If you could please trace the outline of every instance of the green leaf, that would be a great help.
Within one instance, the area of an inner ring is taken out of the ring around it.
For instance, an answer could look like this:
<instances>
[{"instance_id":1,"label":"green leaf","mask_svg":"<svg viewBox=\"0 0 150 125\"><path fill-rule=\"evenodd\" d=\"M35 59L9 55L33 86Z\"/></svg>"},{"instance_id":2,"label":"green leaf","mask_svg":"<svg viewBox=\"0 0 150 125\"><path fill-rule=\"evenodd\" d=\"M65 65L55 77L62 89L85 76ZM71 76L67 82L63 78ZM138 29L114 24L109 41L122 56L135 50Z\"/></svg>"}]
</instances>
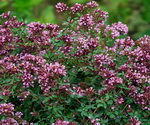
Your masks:
<instances>
[{"instance_id":1,"label":"green leaf","mask_svg":"<svg viewBox=\"0 0 150 125\"><path fill-rule=\"evenodd\" d=\"M100 100L96 100L96 103L103 102Z\"/></svg>"},{"instance_id":2,"label":"green leaf","mask_svg":"<svg viewBox=\"0 0 150 125\"><path fill-rule=\"evenodd\" d=\"M34 123L34 125L40 125L38 123Z\"/></svg>"},{"instance_id":3,"label":"green leaf","mask_svg":"<svg viewBox=\"0 0 150 125\"><path fill-rule=\"evenodd\" d=\"M111 114L110 117L111 118L115 118L115 115Z\"/></svg>"},{"instance_id":4,"label":"green leaf","mask_svg":"<svg viewBox=\"0 0 150 125\"><path fill-rule=\"evenodd\" d=\"M101 103L96 106L98 107L103 107L103 104Z\"/></svg>"},{"instance_id":5,"label":"green leaf","mask_svg":"<svg viewBox=\"0 0 150 125\"><path fill-rule=\"evenodd\" d=\"M89 116L88 112L84 111L82 111L81 114L83 116Z\"/></svg>"},{"instance_id":6,"label":"green leaf","mask_svg":"<svg viewBox=\"0 0 150 125\"><path fill-rule=\"evenodd\" d=\"M111 104L113 104L113 100L109 100L108 102L107 100L107 104L113 105Z\"/></svg>"},{"instance_id":7,"label":"green leaf","mask_svg":"<svg viewBox=\"0 0 150 125\"><path fill-rule=\"evenodd\" d=\"M122 120L118 118L114 121L119 122Z\"/></svg>"},{"instance_id":8,"label":"green leaf","mask_svg":"<svg viewBox=\"0 0 150 125\"><path fill-rule=\"evenodd\" d=\"M107 106L106 103L103 103L103 106L106 110Z\"/></svg>"}]
</instances>

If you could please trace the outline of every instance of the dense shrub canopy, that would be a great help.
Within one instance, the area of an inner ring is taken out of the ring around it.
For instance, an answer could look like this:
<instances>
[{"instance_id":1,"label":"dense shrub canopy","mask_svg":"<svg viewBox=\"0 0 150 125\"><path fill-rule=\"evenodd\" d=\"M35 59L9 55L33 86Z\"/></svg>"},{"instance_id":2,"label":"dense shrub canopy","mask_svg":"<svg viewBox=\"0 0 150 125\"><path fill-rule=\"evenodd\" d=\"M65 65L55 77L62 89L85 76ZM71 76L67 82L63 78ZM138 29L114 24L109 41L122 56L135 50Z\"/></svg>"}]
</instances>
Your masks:
<instances>
[{"instance_id":1,"label":"dense shrub canopy","mask_svg":"<svg viewBox=\"0 0 150 125\"><path fill-rule=\"evenodd\" d=\"M42 24L39 22L32 22L27 24L18 20L15 16L11 17L9 12L1 14L0 33L0 105L0 125L11 124L18 125L21 124L26 125L30 124L41 125L61 125L94 124L92 125L108 124L112 125L115 124L138 125L142 123L148 123L150 118L149 114L150 108L150 67L150 36L144 36L135 41L128 36L128 26L120 22L111 24L107 24L108 13L100 9L95 1L91 1L85 5L79 4L69 7L63 3L59 3L55 6L58 13L64 13L68 15L67 21L66 21L60 26L52 24Z\"/></svg>"}]
</instances>

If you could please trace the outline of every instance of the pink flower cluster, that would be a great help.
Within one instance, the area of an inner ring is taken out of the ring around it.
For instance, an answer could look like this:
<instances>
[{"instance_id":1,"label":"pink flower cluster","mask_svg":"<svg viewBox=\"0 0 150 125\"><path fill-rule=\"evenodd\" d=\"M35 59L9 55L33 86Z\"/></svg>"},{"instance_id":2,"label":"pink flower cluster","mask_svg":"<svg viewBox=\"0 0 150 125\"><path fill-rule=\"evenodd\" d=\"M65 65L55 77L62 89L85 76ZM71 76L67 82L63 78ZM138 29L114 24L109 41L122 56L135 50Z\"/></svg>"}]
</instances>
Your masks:
<instances>
[{"instance_id":1,"label":"pink flower cluster","mask_svg":"<svg viewBox=\"0 0 150 125\"><path fill-rule=\"evenodd\" d=\"M0 121L0 125L19 125L19 123L13 118L8 118Z\"/></svg>"},{"instance_id":2,"label":"pink flower cluster","mask_svg":"<svg viewBox=\"0 0 150 125\"><path fill-rule=\"evenodd\" d=\"M0 92L0 95L6 96L10 96L11 94L11 92L10 91L6 89L7 90L5 90L2 92Z\"/></svg>"},{"instance_id":3,"label":"pink flower cluster","mask_svg":"<svg viewBox=\"0 0 150 125\"><path fill-rule=\"evenodd\" d=\"M79 30L83 29L87 29L89 31L93 29L97 32L99 33L101 29L105 28L104 27L104 24L108 16L107 15L108 13L99 9L95 10L90 13L86 14L81 17L80 16L79 22L79 26L80 26Z\"/></svg>"},{"instance_id":4,"label":"pink flower cluster","mask_svg":"<svg viewBox=\"0 0 150 125\"><path fill-rule=\"evenodd\" d=\"M124 101L125 100L121 97L118 97L118 99L116 103L119 105L121 105Z\"/></svg>"},{"instance_id":5,"label":"pink flower cluster","mask_svg":"<svg viewBox=\"0 0 150 125\"><path fill-rule=\"evenodd\" d=\"M52 83L55 83L52 79L56 78L60 76L64 76L66 75L65 66L62 65L57 62L48 64L45 59L41 56L37 56L29 54L25 54L20 56L12 56L5 58L2 60L0 61L2 62L1 64L5 70L9 73L10 73L14 72L14 69L15 69L15 72L20 73L21 73L20 77L22 81L22 85L25 87L30 87L30 86L34 87L34 82L37 78L42 90L44 90L45 93L48 92L51 87ZM23 94L24 96L19 95L18 97L20 97L23 99L25 99L28 94L27 95L28 91L25 95L25 93ZM10 67L10 64L12 64L16 68L10 68L9 69L8 71L8 65ZM18 63L17 66L15 66L15 63ZM36 77L35 78L35 73L38 76ZM7 63L4 62L8 61L7 62Z\"/></svg>"},{"instance_id":6,"label":"pink flower cluster","mask_svg":"<svg viewBox=\"0 0 150 125\"><path fill-rule=\"evenodd\" d=\"M100 119L93 119L90 117L88 117L90 120L92 124L93 125L99 125L101 124L97 121L100 121Z\"/></svg>"},{"instance_id":7,"label":"pink flower cluster","mask_svg":"<svg viewBox=\"0 0 150 125\"><path fill-rule=\"evenodd\" d=\"M94 25L95 24L93 20L93 16L89 14L88 14L84 15L84 16L80 18L79 23L80 26L87 27L88 30L90 30Z\"/></svg>"},{"instance_id":8,"label":"pink flower cluster","mask_svg":"<svg viewBox=\"0 0 150 125\"><path fill-rule=\"evenodd\" d=\"M76 123L67 121L59 120L58 120L54 123L51 124L54 125L78 125Z\"/></svg>"},{"instance_id":9,"label":"pink flower cluster","mask_svg":"<svg viewBox=\"0 0 150 125\"><path fill-rule=\"evenodd\" d=\"M149 97L150 92L149 91L150 87L149 86L145 87L144 86L141 93L139 92L138 91L137 87L133 86L130 86L129 94L132 98L133 96L133 98L135 102L136 103L141 105L141 108L146 109L150 111L150 108L148 107L150 104L150 100L149 102L150 99L150 95Z\"/></svg>"},{"instance_id":10,"label":"pink flower cluster","mask_svg":"<svg viewBox=\"0 0 150 125\"><path fill-rule=\"evenodd\" d=\"M119 37L121 34L126 35L128 32L128 27L124 24L121 23L121 22L117 22L119 23L115 23L111 25L113 26L107 25L104 31L104 35L106 35L106 37L110 37L114 39L115 38Z\"/></svg>"},{"instance_id":11,"label":"pink flower cluster","mask_svg":"<svg viewBox=\"0 0 150 125\"><path fill-rule=\"evenodd\" d=\"M0 122L0 125L20 125L18 124L27 125L33 125L33 123L29 123L25 120L24 120L20 117L24 114L22 112L18 112L14 113L14 105L10 103L2 103L4 104L0 104L0 114L3 115L7 116L7 118L6 119L2 119Z\"/></svg>"},{"instance_id":12,"label":"pink flower cluster","mask_svg":"<svg viewBox=\"0 0 150 125\"><path fill-rule=\"evenodd\" d=\"M94 8L99 6L97 2L93 1L89 2L86 4L86 7L90 8Z\"/></svg>"},{"instance_id":13,"label":"pink flower cluster","mask_svg":"<svg viewBox=\"0 0 150 125\"><path fill-rule=\"evenodd\" d=\"M69 9L69 7L67 7L67 5L63 3L56 3L58 4L54 7L56 7L56 11L59 12L63 12Z\"/></svg>"},{"instance_id":14,"label":"pink flower cluster","mask_svg":"<svg viewBox=\"0 0 150 125\"><path fill-rule=\"evenodd\" d=\"M85 90L80 87L73 87L74 91L72 94L74 95L85 96L90 96L94 95L95 91L93 88L94 87L86 88Z\"/></svg>"},{"instance_id":15,"label":"pink flower cluster","mask_svg":"<svg viewBox=\"0 0 150 125\"><path fill-rule=\"evenodd\" d=\"M112 61L111 57L108 56L108 53L107 55L99 54L100 55L95 55L95 61L98 66L101 67L104 65L107 65L105 64L109 65L113 62Z\"/></svg>"},{"instance_id":16,"label":"pink flower cluster","mask_svg":"<svg viewBox=\"0 0 150 125\"><path fill-rule=\"evenodd\" d=\"M15 28L19 28L24 26L27 25L23 22L18 21L14 15L14 17L10 17L10 12L5 12L7 13L4 13L1 15L0 16L1 17L7 21L2 22L0 25L0 47L1 45L0 50L0 56L5 55L6 55L14 49L16 47L14 46L19 40L19 36L15 34L14 35L13 29Z\"/></svg>"},{"instance_id":17,"label":"pink flower cluster","mask_svg":"<svg viewBox=\"0 0 150 125\"><path fill-rule=\"evenodd\" d=\"M131 124L129 125L140 125L142 123L135 117L131 117L129 121L130 121ZM128 125L128 124L127 123L127 125Z\"/></svg>"},{"instance_id":18,"label":"pink flower cluster","mask_svg":"<svg viewBox=\"0 0 150 125\"><path fill-rule=\"evenodd\" d=\"M77 3L72 7L70 8L73 14L77 13L79 11L83 11L84 9L84 5L82 5Z\"/></svg>"},{"instance_id":19,"label":"pink flower cluster","mask_svg":"<svg viewBox=\"0 0 150 125\"><path fill-rule=\"evenodd\" d=\"M2 103L4 104L0 104L0 114L5 115L13 115L14 113L14 105L10 103Z\"/></svg>"},{"instance_id":20,"label":"pink flower cluster","mask_svg":"<svg viewBox=\"0 0 150 125\"><path fill-rule=\"evenodd\" d=\"M6 28L18 28L25 25L25 23L23 22L19 22L16 18L16 16L10 17L10 11L5 13L4 13L1 15L0 16L1 17L5 19L6 19L8 20L4 22L1 26L1 27Z\"/></svg>"},{"instance_id":21,"label":"pink flower cluster","mask_svg":"<svg viewBox=\"0 0 150 125\"><path fill-rule=\"evenodd\" d=\"M92 2L87 3L85 6L81 4L77 3L73 6L72 7L68 7L66 4L62 3L59 2L59 4L58 2L56 6L55 4L56 10L56 11L60 13L61 12L68 11L66 10L71 10L71 11L74 15L76 13L84 10L84 8L94 8L98 6L98 4L94 1L90 1Z\"/></svg>"},{"instance_id":22,"label":"pink flower cluster","mask_svg":"<svg viewBox=\"0 0 150 125\"><path fill-rule=\"evenodd\" d=\"M39 22L31 22L31 23L27 25L27 31L29 34L28 39L36 44L41 45L51 45L50 38L51 38L58 35L59 33L59 27L58 25L48 24L42 24Z\"/></svg>"},{"instance_id":23,"label":"pink flower cluster","mask_svg":"<svg viewBox=\"0 0 150 125\"><path fill-rule=\"evenodd\" d=\"M26 98L27 100L27 98L30 94L30 92L29 91L25 91L18 95L18 98L20 98L20 101L24 101Z\"/></svg>"}]
</instances>

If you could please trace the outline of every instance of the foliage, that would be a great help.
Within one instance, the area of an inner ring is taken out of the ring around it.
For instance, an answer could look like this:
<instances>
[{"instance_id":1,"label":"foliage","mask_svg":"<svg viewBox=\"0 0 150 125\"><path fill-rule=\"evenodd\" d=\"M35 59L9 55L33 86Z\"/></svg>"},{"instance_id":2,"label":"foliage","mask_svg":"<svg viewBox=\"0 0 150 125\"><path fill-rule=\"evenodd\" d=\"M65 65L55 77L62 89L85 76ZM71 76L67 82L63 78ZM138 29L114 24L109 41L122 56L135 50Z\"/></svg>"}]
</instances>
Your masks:
<instances>
[{"instance_id":1,"label":"foliage","mask_svg":"<svg viewBox=\"0 0 150 125\"><path fill-rule=\"evenodd\" d=\"M86 5L79 4L69 7L63 3L58 3L55 10L59 13L64 13L69 18L60 26L49 23L45 24L37 22L26 23L22 21L18 21L15 16L11 17L9 12L1 14L0 35L0 104L0 124L13 124L17 125L21 124L32 125L50 125L74 125L81 124L86 125L91 124L95 125L106 124L111 125L120 124L131 125L148 124L150 117L149 111L150 109L150 94L149 90L150 76L149 62L150 58L150 36L144 36L135 41L128 36L128 27L124 24L120 22L109 24L107 21L108 13L98 8L99 5L94 1L84 4ZM34 5L30 0L32 6Z\"/></svg>"}]
</instances>

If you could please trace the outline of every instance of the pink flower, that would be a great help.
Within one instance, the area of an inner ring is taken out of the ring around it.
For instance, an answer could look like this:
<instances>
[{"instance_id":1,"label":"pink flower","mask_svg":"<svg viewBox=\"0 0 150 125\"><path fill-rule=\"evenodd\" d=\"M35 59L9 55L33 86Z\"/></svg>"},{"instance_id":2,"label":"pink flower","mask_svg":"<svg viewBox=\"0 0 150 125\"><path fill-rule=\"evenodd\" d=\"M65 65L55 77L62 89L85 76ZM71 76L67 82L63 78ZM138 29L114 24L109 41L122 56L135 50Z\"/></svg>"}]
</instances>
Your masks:
<instances>
[{"instance_id":1,"label":"pink flower","mask_svg":"<svg viewBox=\"0 0 150 125\"><path fill-rule=\"evenodd\" d=\"M54 123L51 124L53 125L78 125L76 123L67 121L58 120Z\"/></svg>"},{"instance_id":2,"label":"pink flower","mask_svg":"<svg viewBox=\"0 0 150 125\"><path fill-rule=\"evenodd\" d=\"M73 14L77 13L79 11L83 11L84 9L84 5L82 5L77 3L72 7L70 8Z\"/></svg>"},{"instance_id":3,"label":"pink flower","mask_svg":"<svg viewBox=\"0 0 150 125\"><path fill-rule=\"evenodd\" d=\"M79 25L84 27L88 29L88 30L92 29L92 28L94 25L95 24L93 20L93 16L89 14L85 14L87 15L82 16L79 21Z\"/></svg>"},{"instance_id":4,"label":"pink flower","mask_svg":"<svg viewBox=\"0 0 150 125\"><path fill-rule=\"evenodd\" d=\"M14 112L14 105L10 103L2 103L4 104L0 104L0 114L4 115L8 115L7 114L9 115L12 114L13 116Z\"/></svg>"},{"instance_id":5,"label":"pink flower","mask_svg":"<svg viewBox=\"0 0 150 125\"><path fill-rule=\"evenodd\" d=\"M98 3L94 1L91 1L87 3L86 6L86 7L91 8L93 8L98 7Z\"/></svg>"},{"instance_id":6,"label":"pink flower","mask_svg":"<svg viewBox=\"0 0 150 125\"><path fill-rule=\"evenodd\" d=\"M7 12L0 15L2 18L8 18L6 19L10 18L10 11Z\"/></svg>"},{"instance_id":7,"label":"pink flower","mask_svg":"<svg viewBox=\"0 0 150 125\"><path fill-rule=\"evenodd\" d=\"M131 117L129 121L130 121L131 125L140 125L141 123L136 117L135 115L135 117Z\"/></svg>"},{"instance_id":8,"label":"pink flower","mask_svg":"<svg viewBox=\"0 0 150 125\"><path fill-rule=\"evenodd\" d=\"M19 123L13 118L8 118L0 121L0 125L19 125Z\"/></svg>"},{"instance_id":9,"label":"pink flower","mask_svg":"<svg viewBox=\"0 0 150 125\"><path fill-rule=\"evenodd\" d=\"M62 12L68 10L68 8L66 4L62 3L56 3L58 4L54 7L56 7L56 11L58 12Z\"/></svg>"}]
</instances>

